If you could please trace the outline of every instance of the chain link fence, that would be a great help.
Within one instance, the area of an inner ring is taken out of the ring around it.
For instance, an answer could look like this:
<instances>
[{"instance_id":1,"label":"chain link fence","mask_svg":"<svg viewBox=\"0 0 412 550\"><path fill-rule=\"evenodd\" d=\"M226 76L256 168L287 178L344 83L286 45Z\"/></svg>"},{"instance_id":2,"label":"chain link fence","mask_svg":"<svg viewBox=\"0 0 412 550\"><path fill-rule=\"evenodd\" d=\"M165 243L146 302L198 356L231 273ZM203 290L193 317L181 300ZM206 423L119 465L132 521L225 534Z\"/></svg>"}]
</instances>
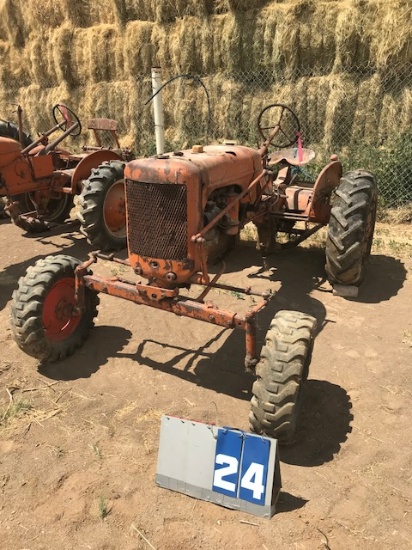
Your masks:
<instances>
[{"instance_id":1,"label":"chain link fence","mask_svg":"<svg viewBox=\"0 0 412 550\"><path fill-rule=\"evenodd\" d=\"M274 72L267 70L234 72L229 74L199 75L162 75L164 87L162 91L165 123L166 149L171 150L230 139L238 143L255 147L261 144L262 139L257 130L257 121L260 111L269 104L282 103L291 107L299 117L304 147L312 148L316 153L315 161L305 168L315 176L333 153L339 155L345 170L363 168L376 173L379 186L381 207L398 207L412 202L412 65L398 67L383 75L379 74L373 66L363 65L342 74L311 69L299 69ZM151 78L142 75L138 80L140 96L147 99L136 105L134 141L138 156L155 154L154 126L151 103L146 101L151 97Z\"/></svg>"},{"instance_id":2,"label":"chain link fence","mask_svg":"<svg viewBox=\"0 0 412 550\"><path fill-rule=\"evenodd\" d=\"M398 207L412 204L412 63L395 66L384 73L370 64L342 67L338 70L313 64L307 67L290 67L278 65L275 70L265 69L208 74L168 74L167 70L162 70L164 115L166 150L171 151L190 147L194 144L205 144L233 140L239 144L257 147L263 142L257 128L257 121L260 111L269 104L282 103L292 108L300 119L303 146L316 151L315 161L303 168L315 177L333 153L337 154L343 163L344 171L361 168L372 171L377 176L380 194L380 205L384 207ZM93 105L91 117L106 117L118 120L120 143L132 148L136 156L149 156L156 153L153 113L151 75L136 75L130 82L107 82L107 88L112 95ZM74 147L93 142L93 133L87 130L87 120L81 104L73 106L69 101L69 106L79 113L84 127L81 138L67 144ZM45 117L33 132L43 132L55 123L43 110Z\"/></svg>"}]
</instances>

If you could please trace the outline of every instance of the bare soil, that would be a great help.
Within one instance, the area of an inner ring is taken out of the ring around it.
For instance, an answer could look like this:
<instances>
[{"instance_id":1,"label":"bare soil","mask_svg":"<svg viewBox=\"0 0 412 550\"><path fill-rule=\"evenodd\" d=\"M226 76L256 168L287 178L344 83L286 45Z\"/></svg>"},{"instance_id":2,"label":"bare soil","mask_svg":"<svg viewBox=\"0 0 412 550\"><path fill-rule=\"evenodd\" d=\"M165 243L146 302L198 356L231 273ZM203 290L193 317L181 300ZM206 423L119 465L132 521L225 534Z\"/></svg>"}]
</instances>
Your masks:
<instances>
[{"instance_id":1,"label":"bare soil","mask_svg":"<svg viewBox=\"0 0 412 550\"><path fill-rule=\"evenodd\" d=\"M37 258L61 252L85 259L90 249L73 225L30 238L5 220L0 225L0 317L2 328L0 342L0 550L81 549L105 550L280 549L379 550L412 548L412 425L410 413L412 409L412 285L409 273L412 260L401 258L404 245L394 246L397 237L411 236L411 226L385 226L383 232L389 245L373 250L365 282L356 301L334 296L324 279L324 254L321 243L280 253L272 259L272 270L259 274L259 253L246 241L228 258L224 282L278 292L259 319L259 341L261 345L270 320L278 309L295 309L313 314L318 320L318 332L295 446L280 449L282 487L275 516L269 521L156 487L155 478L161 414L168 414L247 429L252 378L243 371L244 335L102 295L97 322L84 346L74 356L56 364L41 364L22 353L12 339L8 323L10 298L18 279ZM245 309L248 303L237 296L221 292L211 297L219 305ZM101 266L116 275L118 266Z\"/></svg>"}]
</instances>

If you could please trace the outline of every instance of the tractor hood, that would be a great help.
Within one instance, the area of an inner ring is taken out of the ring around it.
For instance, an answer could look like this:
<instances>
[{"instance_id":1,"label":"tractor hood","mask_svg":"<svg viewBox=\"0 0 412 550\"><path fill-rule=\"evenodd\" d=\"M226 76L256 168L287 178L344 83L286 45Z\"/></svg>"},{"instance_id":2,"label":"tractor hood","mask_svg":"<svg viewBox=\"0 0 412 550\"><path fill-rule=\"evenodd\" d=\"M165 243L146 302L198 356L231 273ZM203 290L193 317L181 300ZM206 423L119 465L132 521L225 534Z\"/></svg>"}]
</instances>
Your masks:
<instances>
[{"instance_id":1,"label":"tractor hood","mask_svg":"<svg viewBox=\"0 0 412 550\"><path fill-rule=\"evenodd\" d=\"M147 183L171 183L188 185L190 181L196 180L201 182L203 186L207 188L209 195L213 190L235 183L242 187L247 187L250 183L262 170L262 160L258 151L244 146L214 145L210 146L194 146L191 150L177 151L149 158L132 160L125 168L125 178L129 180Z\"/></svg>"}]
</instances>

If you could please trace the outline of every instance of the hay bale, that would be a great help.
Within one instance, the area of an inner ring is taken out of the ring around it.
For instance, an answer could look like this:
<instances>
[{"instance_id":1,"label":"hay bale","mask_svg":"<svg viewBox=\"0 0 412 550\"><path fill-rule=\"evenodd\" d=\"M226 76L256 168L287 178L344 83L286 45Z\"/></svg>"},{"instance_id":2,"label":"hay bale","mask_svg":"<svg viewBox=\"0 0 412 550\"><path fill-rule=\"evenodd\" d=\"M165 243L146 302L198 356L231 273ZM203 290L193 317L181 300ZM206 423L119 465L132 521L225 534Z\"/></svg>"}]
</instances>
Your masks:
<instances>
[{"instance_id":1,"label":"hay bale","mask_svg":"<svg viewBox=\"0 0 412 550\"><path fill-rule=\"evenodd\" d=\"M113 0L114 5L118 22L123 26L132 21L155 21L155 13L154 9L155 7L150 0Z\"/></svg>"},{"instance_id":2,"label":"hay bale","mask_svg":"<svg viewBox=\"0 0 412 550\"><path fill-rule=\"evenodd\" d=\"M371 34L371 55L375 60L377 69L382 73L387 72L392 73L396 73L400 65L412 62L412 6L410 0L397 0L393 2L380 3L376 0L371 4L375 10Z\"/></svg>"},{"instance_id":3,"label":"hay bale","mask_svg":"<svg viewBox=\"0 0 412 550\"><path fill-rule=\"evenodd\" d=\"M4 37L8 41L16 48L23 48L28 35L28 30L26 26L26 21L24 17L24 11L18 1L8 0L3 0L0 6L0 36Z\"/></svg>"},{"instance_id":4,"label":"hay bale","mask_svg":"<svg viewBox=\"0 0 412 550\"><path fill-rule=\"evenodd\" d=\"M152 40L152 32L154 27L154 23L143 21L133 21L128 24L126 28L122 39L125 55L125 67L128 75L145 73L150 75L150 70L156 57L156 46Z\"/></svg>"},{"instance_id":5,"label":"hay bale","mask_svg":"<svg viewBox=\"0 0 412 550\"><path fill-rule=\"evenodd\" d=\"M45 52L45 43L53 44L53 30L46 28L42 34L35 34L32 39L28 44L26 48L29 62L27 65L27 70L30 76L30 82L34 83L46 88L53 87L57 81L58 75L55 64L53 52L51 48Z\"/></svg>"},{"instance_id":6,"label":"hay bale","mask_svg":"<svg viewBox=\"0 0 412 550\"><path fill-rule=\"evenodd\" d=\"M380 76L375 74L374 76L364 78L358 85L355 109L352 126L351 143L360 145L362 142L368 144L377 144L380 137L379 135L380 131L379 124L383 98L383 93Z\"/></svg>"},{"instance_id":7,"label":"hay bale","mask_svg":"<svg viewBox=\"0 0 412 550\"><path fill-rule=\"evenodd\" d=\"M151 93L150 74L152 65L162 65L164 81L178 74L206 74L210 94L215 102L213 107L216 135L257 145L256 120L259 110L268 103L283 102L295 108L303 122L305 144L323 144L326 148L344 147L365 140L374 143L384 142L411 125L412 8L409 0L349 0L339 1L291 0L287 1L205 0L103 0L96 2L89 0L37 0L35 10L27 10L27 0L0 0L1 110L5 110L7 101L20 101L26 110L47 111L58 101L66 101L86 117L107 116L119 119L125 127L125 138L144 147L143 139L152 140L152 105L143 106ZM208 117L204 91L192 81L178 80L163 91L168 140L178 144L189 140L191 130L196 138L204 135ZM40 119L30 113L28 131L35 133Z\"/></svg>"},{"instance_id":8,"label":"hay bale","mask_svg":"<svg viewBox=\"0 0 412 550\"><path fill-rule=\"evenodd\" d=\"M174 71L178 74L183 73L203 73L203 65L202 54L204 50L202 38L203 38L202 22L198 18L192 17L185 17L174 25L173 31L168 34L168 43L170 55L170 61ZM190 33L186 32L188 28L192 29Z\"/></svg>"},{"instance_id":9,"label":"hay bale","mask_svg":"<svg viewBox=\"0 0 412 550\"><path fill-rule=\"evenodd\" d=\"M173 23L177 20L190 16L194 16L202 19L210 13L211 6L211 2L207 2L206 0L170 0L166 2L160 2L156 0L151 1L153 11L155 16L155 21L161 24Z\"/></svg>"}]
</instances>

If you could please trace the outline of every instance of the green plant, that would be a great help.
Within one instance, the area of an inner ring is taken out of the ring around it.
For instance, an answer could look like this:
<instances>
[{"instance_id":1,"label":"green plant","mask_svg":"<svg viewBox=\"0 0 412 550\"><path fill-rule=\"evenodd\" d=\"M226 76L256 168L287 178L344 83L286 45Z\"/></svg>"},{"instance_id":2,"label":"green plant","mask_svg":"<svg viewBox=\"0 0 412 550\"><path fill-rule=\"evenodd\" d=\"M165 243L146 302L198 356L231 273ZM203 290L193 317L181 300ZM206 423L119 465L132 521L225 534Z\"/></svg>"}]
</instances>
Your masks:
<instances>
[{"instance_id":1,"label":"green plant","mask_svg":"<svg viewBox=\"0 0 412 550\"><path fill-rule=\"evenodd\" d=\"M370 145L356 146L352 146L341 155L345 170L350 169L363 168L369 170L375 174L377 178L379 191L379 204L384 207L393 206L400 206L412 201L412 129L398 136L392 141L378 147Z\"/></svg>"},{"instance_id":2,"label":"green plant","mask_svg":"<svg viewBox=\"0 0 412 550\"><path fill-rule=\"evenodd\" d=\"M101 497L100 495L98 503L99 512L99 516L102 521L105 519L110 512L105 499L102 495Z\"/></svg>"},{"instance_id":3,"label":"green plant","mask_svg":"<svg viewBox=\"0 0 412 550\"><path fill-rule=\"evenodd\" d=\"M95 454L98 459L100 460L104 457L103 456L101 449L98 445L97 443L91 445L90 446L92 450Z\"/></svg>"},{"instance_id":4,"label":"green plant","mask_svg":"<svg viewBox=\"0 0 412 550\"><path fill-rule=\"evenodd\" d=\"M22 399L15 401L11 401L9 405L0 417L0 422L5 422L13 418L24 414L31 409L32 409L32 405L28 402Z\"/></svg>"}]
</instances>

